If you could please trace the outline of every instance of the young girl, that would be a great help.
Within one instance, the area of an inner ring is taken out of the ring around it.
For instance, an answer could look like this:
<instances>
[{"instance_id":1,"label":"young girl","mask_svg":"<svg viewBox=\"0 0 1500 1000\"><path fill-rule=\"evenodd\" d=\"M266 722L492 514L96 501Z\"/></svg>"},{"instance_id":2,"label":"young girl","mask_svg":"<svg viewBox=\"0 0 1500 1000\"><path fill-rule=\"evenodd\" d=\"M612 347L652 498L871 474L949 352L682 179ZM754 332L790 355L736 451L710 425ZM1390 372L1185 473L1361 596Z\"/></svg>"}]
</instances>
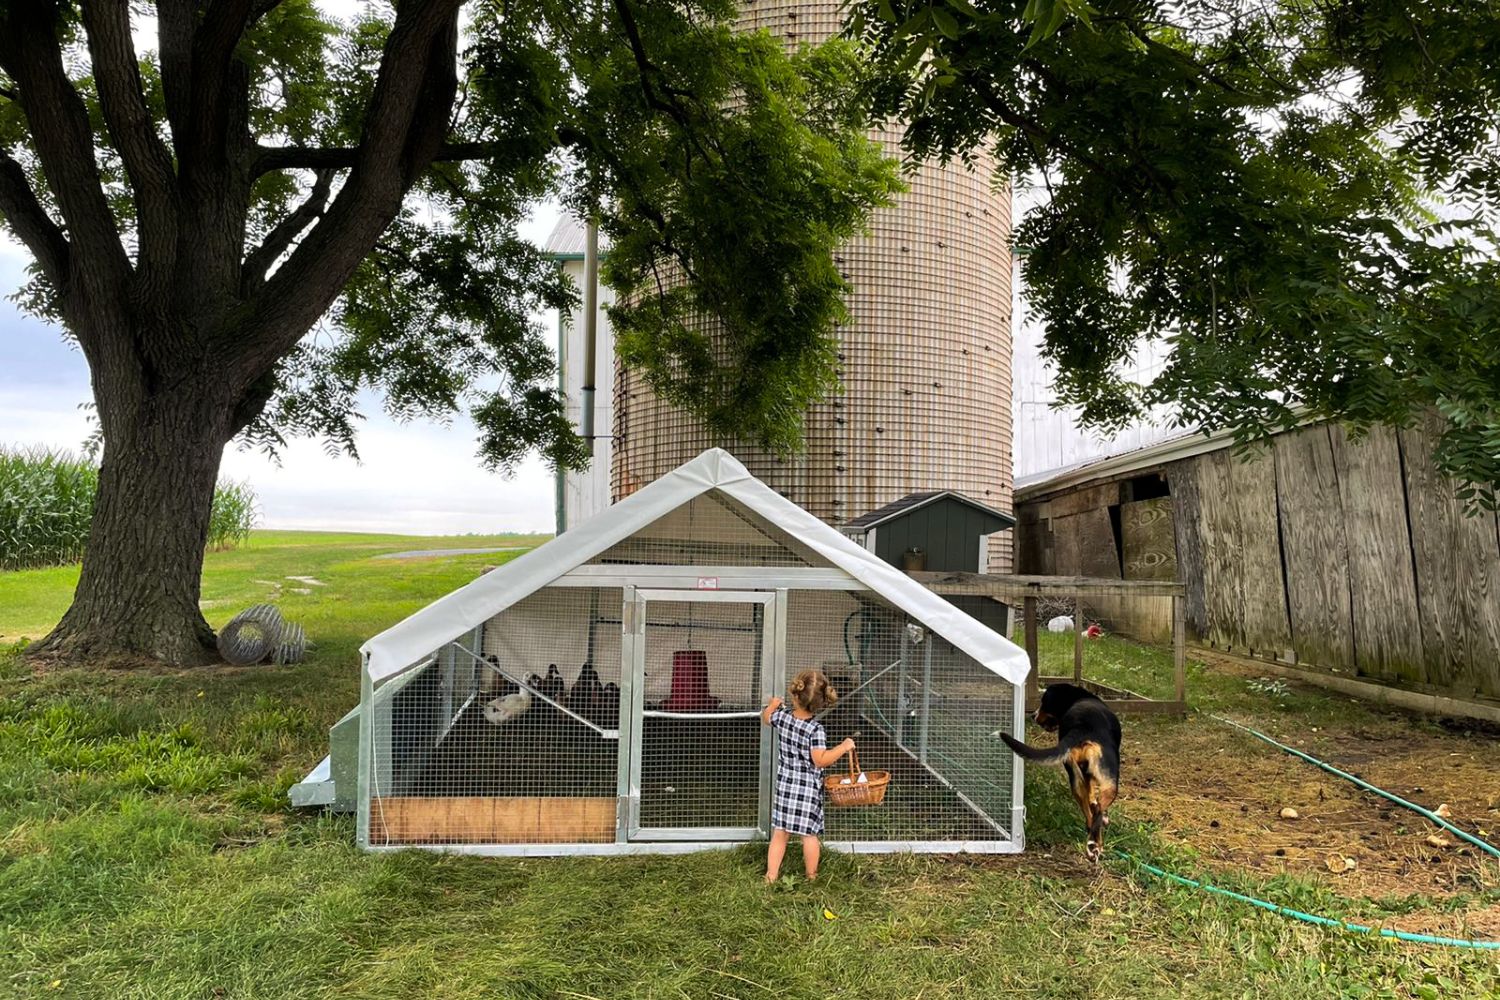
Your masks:
<instances>
[{"instance_id":1,"label":"young girl","mask_svg":"<svg viewBox=\"0 0 1500 1000\"><path fill-rule=\"evenodd\" d=\"M824 830L822 769L856 748L853 739L846 739L832 750L827 749L825 727L813 717L835 703L838 696L825 675L815 669L799 672L789 686L792 710L786 711L781 698L771 697L762 714L763 723L775 727L778 737L776 784L772 807L772 832L765 878L768 883L777 881L790 834L801 835L806 876L815 880L820 857L820 836Z\"/></svg>"}]
</instances>

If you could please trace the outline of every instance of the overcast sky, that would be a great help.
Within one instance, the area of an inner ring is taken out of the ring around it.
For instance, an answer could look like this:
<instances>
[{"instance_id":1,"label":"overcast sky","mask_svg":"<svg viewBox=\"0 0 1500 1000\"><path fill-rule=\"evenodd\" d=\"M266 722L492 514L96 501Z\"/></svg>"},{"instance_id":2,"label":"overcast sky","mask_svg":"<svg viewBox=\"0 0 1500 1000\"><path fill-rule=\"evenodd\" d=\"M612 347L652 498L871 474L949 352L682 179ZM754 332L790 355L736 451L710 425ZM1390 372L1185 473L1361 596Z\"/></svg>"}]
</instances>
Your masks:
<instances>
[{"instance_id":1,"label":"overcast sky","mask_svg":"<svg viewBox=\"0 0 1500 1000\"><path fill-rule=\"evenodd\" d=\"M383 415L377 398L369 397L360 408L367 418L359 430L360 463L346 457L328 457L319 441L295 440L278 465L257 452L226 448L222 475L249 481L260 497L263 527L443 534L510 531L553 531L554 487L550 471L538 460L530 459L512 479L485 472L475 459L476 430L466 418L456 418L449 427L423 422L400 424ZM0 302L0 446L41 446L78 450L90 430L85 404L92 400L87 367L80 353L58 330L22 313L8 298ZM0 294L8 296L21 284L28 257L22 247L0 236ZM536 212L525 234L540 243L555 222L556 211L545 207ZM541 318L555 330L556 316Z\"/></svg>"},{"instance_id":2,"label":"overcast sky","mask_svg":"<svg viewBox=\"0 0 1500 1000\"><path fill-rule=\"evenodd\" d=\"M224 454L222 475L249 481L259 495L264 527L440 534L554 530L554 484L550 471L533 457L510 479L483 471L475 457L476 433L472 423L460 416L446 427L424 422L401 424L385 416L376 396L361 400L362 421L357 441L362 460L327 456L320 441L295 440L277 464L260 454L231 445ZM22 313L6 298L0 301L0 446L41 446L78 450L91 428L83 405L92 400L87 367L80 353L54 328ZM8 296L21 284L28 257L21 246L0 234L0 296ZM522 233L539 244L556 224L557 209L543 205ZM155 20L137 15L133 22L138 50L155 48ZM358 8L357 0L320 0L319 7L346 18ZM556 315L538 318L555 330Z\"/></svg>"}]
</instances>

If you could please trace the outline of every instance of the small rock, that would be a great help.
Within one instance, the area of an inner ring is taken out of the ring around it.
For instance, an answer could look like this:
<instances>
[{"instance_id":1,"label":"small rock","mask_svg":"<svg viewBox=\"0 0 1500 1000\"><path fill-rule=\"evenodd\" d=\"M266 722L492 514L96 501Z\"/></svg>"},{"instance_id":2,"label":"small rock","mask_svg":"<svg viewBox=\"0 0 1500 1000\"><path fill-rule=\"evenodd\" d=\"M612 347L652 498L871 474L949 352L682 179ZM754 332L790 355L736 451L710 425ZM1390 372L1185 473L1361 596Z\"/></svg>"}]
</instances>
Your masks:
<instances>
[{"instance_id":1,"label":"small rock","mask_svg":"<svg viewBox=\"0 0 1500 1000\"><path fill-rule=\"evenodd\" d=\"M1300 815L1297 810L1291 807L1283 807L1280 811L1279 816L1283 819L1292 820L1299 819Z\"/></svg>"},{"instance_id":2,"label":"small rock","mask_svg":"<svg viewBox=\"0 0 1500 1000\"><path fill-rule=\"evenodd\" d=\"M1434 812L1439 818L1450 818L1452 815L1452 811L1447 803L1441 803Z\"/></svg>"}]
</instances>

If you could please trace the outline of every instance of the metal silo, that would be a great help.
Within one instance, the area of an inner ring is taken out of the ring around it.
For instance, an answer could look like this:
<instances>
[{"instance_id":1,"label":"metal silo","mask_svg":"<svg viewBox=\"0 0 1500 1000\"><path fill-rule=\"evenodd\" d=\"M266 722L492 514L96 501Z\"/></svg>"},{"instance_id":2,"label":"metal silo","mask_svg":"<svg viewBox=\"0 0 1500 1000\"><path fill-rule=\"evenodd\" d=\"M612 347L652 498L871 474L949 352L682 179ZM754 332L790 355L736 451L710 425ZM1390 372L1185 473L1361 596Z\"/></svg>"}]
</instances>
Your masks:
<instances>
[{"instance_id":1,"label":"metal silo","mask_svg":"<svg viewBox=\"0 0 1500 1000\"><path fill-rule=\"evenodd\" d=\"M928 163L908 179L910 190L896 205L874 213L869 236L853 242L835 256L852 286L852 322L840 330L843 392L809 412L805 453L781 461L740 441L712 439L694 418L656 398L638 374L616 367L613 497L622 499L710 446L728 447L758 477L834 526L918 489L953 489L1003 511L1012 509L1010 200L1007 189L995 189L989 162L980 157L974 171ZM740 23L748 30L764 29L794 45L824 40L840 28L838 3L759 0L745 5ZM1009 570L1009 538L991 546L991 571ZM872 135L897 156L899 133L883 130Z\"/></svg>"}]
</instances>

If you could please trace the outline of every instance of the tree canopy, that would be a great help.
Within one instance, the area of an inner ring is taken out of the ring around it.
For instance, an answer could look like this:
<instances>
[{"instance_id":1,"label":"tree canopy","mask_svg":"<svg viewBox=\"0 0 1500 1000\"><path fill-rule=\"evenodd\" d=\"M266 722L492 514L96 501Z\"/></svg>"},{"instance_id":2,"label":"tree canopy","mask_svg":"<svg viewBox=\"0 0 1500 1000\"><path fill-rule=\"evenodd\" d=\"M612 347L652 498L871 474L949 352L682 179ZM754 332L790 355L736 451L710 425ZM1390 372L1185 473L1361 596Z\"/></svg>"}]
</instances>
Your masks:
<instances>
[{"instance_id":1,"label":"tree canopy","mask_svg":"<svg viewBox=\"0 0 1500 1000\"><path fill-rule=\"evenodd\" d=\"M1085 420L1108 429L1138 419L1153 405L1170 406L1183 423L1255 440L1307 417L1338 419L1358 430L1376 423L1403 425L1435 407L1448 421L1436 460L1465 485L1460 494L1493 507L1500 472L1500 271L1493 228L1500 199L1500 13L1493 3L1338 0L1328 3L1035 0L1008 2L857 0L850 30L878 53L882 110L907 122L905 148L910 157L964 157L988 148L1011 174L1035 187L1037 203L1015 226L1028 303L1046 325L1044 354L1056 367L1060 401L1080 406ZM1144 338L1168 338L1171 360L1149 384L1136 385L1119 372Z\"/></svg>"},{"instance_id":2,"label":"tree canopy","mask_svg":"<svg viewBox=\"0 0 1500 1000\"><path fill-rule=\"evenodd\" d=\"M483 459L503 469L535 447L563 466L587 461L562 413L550 345L531 317L572 303L577 292L516 228L541 199L558 199L578 215L597 218L612 243L607 275L623 294L616 310L622 354L648 371L656 388L710 420L783 449L796 446L806 405L834 388L832 334L847 287L830 260L834 246L861 231L867 212L900 190L896 170L864 135L870 110L857 85L863 69L853 45L840 40L790 55L770 36L735 32L733 2L438 2L365 5L352 22L337 21L310 0L158 1L156 46L133 52L149 4L43 2L6 4L9 50L0 52L0 137L4 219L36 256L23 304L82 338L101 336L67 321L68 299L83 292L68 270L73 257L108 256L137 281L176 253L174 224L193 209L193 161L210 153L227 158L245 191L213 221L241 250L233 286L201 274L243 343L245 327L279 326L283 335L249 361L269 398L243 429L248 439L274 449L291 433L318 435L354 452L359 390L379 389L393 415L441 417L466 407L480 426ZM383 94L403 71L401 33L430 19L447 21L436 39L453 79L422 79L424 66L404 67L431 134L394 181L406 191L386 226L355 225L361 166L382 139ZM72 117L66 147L78 176L64 176L61 148L50 164L45 122ZM101 198L88 233L76 203ZM722 318L714 347L696 317ZM211 42L222 65L205 73ZM658 285L669 269L683 279Z\"/></svg>"},{"instance_id":3,"label":"tree canopy","mask_svg":"<svg viewBox=\"0 0 1500 1000\"><path fill-rule=\"evenodd\" d=\"M555 198L608 235L620 350L660 391L710 422L784 451L796 446L807 406L835 388L835 333L846 289L831 253L901 188L897 168L867 136L872 102L862 59L846 39L791 53L767 35L737 33L732 0L416 0L363 4L352 21L336 21L311 0L0 0L0 216L35 261L21 303L62 325L89 362L103 443L99 493L75 603L41 650L77 657L123 652L189 663L213 640L197 606L211 488L225 443L238 436L274 450L292 433L316 435L353 452L361 390L379 390L393 414L443 416L467 408L481 429L480 455L502 470L535 448L559 466L580 466L589 454L565 417L550 344L532 316L571 303L577 292L518 230L533 204Z\"/></svg>"}]
</instances>

